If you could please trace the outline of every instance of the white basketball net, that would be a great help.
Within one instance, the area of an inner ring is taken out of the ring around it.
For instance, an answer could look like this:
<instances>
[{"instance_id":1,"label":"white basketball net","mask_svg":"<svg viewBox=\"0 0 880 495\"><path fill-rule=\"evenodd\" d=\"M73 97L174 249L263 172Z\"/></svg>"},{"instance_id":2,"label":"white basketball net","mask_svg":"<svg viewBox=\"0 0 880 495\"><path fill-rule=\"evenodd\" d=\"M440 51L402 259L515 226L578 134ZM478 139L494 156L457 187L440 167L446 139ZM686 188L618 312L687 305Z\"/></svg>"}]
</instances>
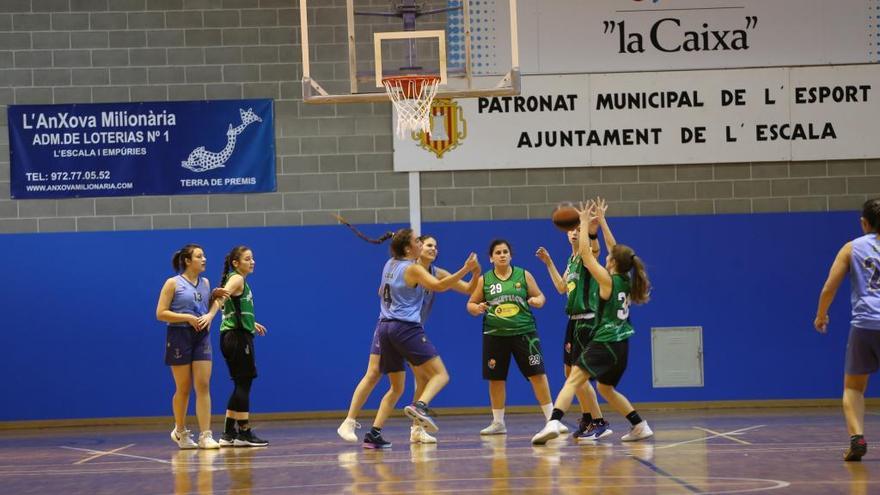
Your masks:
<instances>
[{"instance_id":1,"label":"white basketball net","mask_svg":"<svg viewBox=\"0 0 880 495\"><path fill-rule=\"evenodd\" d=\"M431 76L411 79L391 78L382 80L386 90L396 110L397 116L396 134L402 139L412 132L417 131L429 133L431 128L430 113L433 100L436 95L440 78Z\"/></svg>"}]
</instances>

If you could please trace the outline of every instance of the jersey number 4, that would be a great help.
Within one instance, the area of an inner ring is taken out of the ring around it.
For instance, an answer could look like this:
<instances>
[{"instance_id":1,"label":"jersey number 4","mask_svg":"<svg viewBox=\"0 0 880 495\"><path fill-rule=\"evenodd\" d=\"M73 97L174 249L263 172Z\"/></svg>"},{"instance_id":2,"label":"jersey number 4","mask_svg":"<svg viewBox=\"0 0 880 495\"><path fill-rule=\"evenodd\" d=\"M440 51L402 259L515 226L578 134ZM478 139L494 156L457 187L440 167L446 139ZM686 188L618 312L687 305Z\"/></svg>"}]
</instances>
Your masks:
<instances>
[{"instance_id":1,"label":"jersey number 4","mask_svg":"<svg viewBox=\"0 0 880 495\"><path fill-rule=\"evenodd\" d=\"M382 296L383 301L385 306L390 308L392 304L391 290L389 285L385 284L383 287Z\"/></svg>"},{"instance_id":2,"label":"jersey number 4","mask_svg":"<svg viewBox=\"0 0 880 495\"><path fill-rule=\"evenodd\" d=\"M870 278L868 282L868 289L873 291L874 290L880 290L880 261L876 258L869 257L864 259L864 267L869 270L871 270L871 274Z\"/></svg>"}]
</instances>

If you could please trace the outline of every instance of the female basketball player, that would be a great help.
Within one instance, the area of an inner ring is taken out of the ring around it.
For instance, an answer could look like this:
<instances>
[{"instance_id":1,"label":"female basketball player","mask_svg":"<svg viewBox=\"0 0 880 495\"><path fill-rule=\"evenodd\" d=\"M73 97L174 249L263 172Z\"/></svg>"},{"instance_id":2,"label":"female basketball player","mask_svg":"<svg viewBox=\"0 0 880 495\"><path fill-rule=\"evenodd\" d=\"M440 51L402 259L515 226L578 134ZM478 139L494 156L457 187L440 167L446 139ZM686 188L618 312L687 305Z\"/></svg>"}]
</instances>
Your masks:
<instances>
[{"instance_id":1,"label":"female basketball player","mask_svg":"<svg viewBox=\"0 0 880 495\"><path fill-rule=\"evenodd\" d=\"M558 292L567 295L566 311L568 319L564 343L564 373L566 378L570 375L571 367L589 342L595 325L595 315L598 305L598 286L584 265L578 249L578 236L579 230L577 227L567 232L567 236L572 249L564 274L560 275L544 246L539 248L536 255L547 266L548 272ZM596 393L588 380L576 392L582 414L577 430L573 433L573 437L597 440L612 433L604 419L596 397ZM599 253L598 232L599 220L596 216L588 229L591 249L596 257ZM601 198L597 198L595 204L605 212L608 204ZM605 241L612 247L616 243L608 230Z\"/></svg>"},{"instance_id":2,"label":"female basketball player","mask_svg":"<svg viewBox=\"0 0 880 495\"><path fill-rule=\"evenodd\" d=\"M368 397L380 380L382 375L379 369L379 357L378 349L372 347L367 370L353 393L348 414L346 418L337 430L340 437L349 442L357 442L355 431L359 426L356 419ZM449 272L435 265L438 252L437 241L433 236L423 235L418 238L422 243L422 250L417 262L441 281L450 276ZM410 442L415 443L436 443L436 439L429 434L425 430L417 421L411 428ZM457 292L470 295L478 280L479 265L469 284L462 281L456 282L451 288ZM426 291L421 313L421 317L423 326L432 308L435 294L433 291ZM415 374L415 392L414 397L419 397L428 378L423 374ZM358 231L342 219L339 219L357 233Z\"/></svg>"},{"instance_id":3,"label":"female basketball player","mask_svg":"<svg viewBox=\"0 0 880 495\"><path fill-rule=\"evenodd\" d=\"M489 381L489 393L493 416L492 422L479 433L486 435L507 433L504 418L506 394L506 381L512 354L522 374L531 382L534 393L546 418L550 416L552 405L540 342L531 308L542 308L546 300L530 272L511 265L512 249L508 240L496 239L490 244L489 253L493 268L482 275L467 304L468 312L474 316L483 315L483 378Z\"/></svg>"},{"instance_id":4,"label":"female basketball player","mask_svg":"<svg viewBox=\"0 0 880 495\"><path fill-rule=\"evenodd\" d=\"M421 323L421 314L426 290L437 292L446 291L469 272L477 270L478 265L475 254L471 253L466 262L458 271L441 281L416 262L423 246L410 228L398 230L391 238L391 256L383 269L379 292L380 300L380 319L374 332L373 347L380 354L379 363L380 373L388 375L391 385L382 400L371 430L364 436L363 448L388 448L392 445L381 437L381 429L403 392L405 379L404 360L408 361L416 374L426 377L424 387L414 403L403 408L409 418L419 421L428 432L438 431L428 406L431 400L448 383L449 377L444 365L432 343L427 338Z\"/></svg>"},{"instance_id":5,"label":"female basketball player","mask_svg":"<svg viewBox=\"0 0 880 495\"><path fill-rule=\"evenodd\" d=\"M587 229L594 216L600 215L600 224L607 225L602 219L605 212L595 206L589 208L583 205L580 211L581 223L579 237L579 250L585 266L596 280L599 288L600 306L597 323L591 340L582 353L558 396L550 419L544 428L531 439L533 444L543 444L561 433L561 419L570 405L576 390L591 377L596 378L598 390L614 409L629 420L632 426L631 431L622 437L622 441L633 441L649 438L653 433L646 421L642 420L627 399L615 389L626 368L628 353L628 339L635 332L629 321L629 306L631 302L638 304L646 303L649 298L650 284L642 262L632 249L619 243L611 248L604 267L600 264L583 236L588 234Z\"/></svg>"},{"instance_id":6,"label":"female basketball player","mask_svg":"<svg viewBox=\"0 0 880 495\"><path fill-rule=\"evenodd\" d=\"M268 442L256 436L249 424L249 401L251 385L257 374L255 363L254 334L262 336L266 334L266 328L255 320L253 294L245 278L255 270L255 261L252 250L246 246L236 246L225 258L221 284L229 293L224 302L221 329L221 350L226 361L234 387L227 404L224 432L219 441L221 446L249 447L254 446L267 446Z\"/></svg>"},{"instance_id":7,"label":"female basketball player","mask_svg":"<svg viewBox=\"0 0 880 495\"><path fill-rule=\"evenodd\" d=\"M166 331L165 364L171 367L176 389L173 399L175 426L171 433L171 439L182 449L202 448L207 449L219 448L219 444L213 439L210 427L211 413L211 402L209 385L212 367L212 352L209 330L212 321L220 306L219 299L212 300L208 279L200 276L206 270L206 258L202 248L194 244L188 244L173 254L172 265L177 275L167 279L160 293L156 311L157 319L169 324ZM201 432L197 444L193 441L192 433L185 427L190 391L194 386L196 393L196 414Z\"/></svg>"},{"instance_id":8,"label":"female basketball player","mask_svg":"<svg viewBox=\"0 0 880 495\"><path fill-rule=\"evenodd\" d=\"M864 418L865 410L864 395L870 375L880 369L880 293L880 215L880 199L873 199L864 203L860 223L865 235L847 243L839 250L820 295L814 326L821 333L826 333L829 320L827 312L841 283L848 273L851 281L852 318L846 353L844 382L843 407L850 439L850 446L844 457L844 461L860 461L867 451L867 444L864 438Z\"/></svg>"}]
</instances>

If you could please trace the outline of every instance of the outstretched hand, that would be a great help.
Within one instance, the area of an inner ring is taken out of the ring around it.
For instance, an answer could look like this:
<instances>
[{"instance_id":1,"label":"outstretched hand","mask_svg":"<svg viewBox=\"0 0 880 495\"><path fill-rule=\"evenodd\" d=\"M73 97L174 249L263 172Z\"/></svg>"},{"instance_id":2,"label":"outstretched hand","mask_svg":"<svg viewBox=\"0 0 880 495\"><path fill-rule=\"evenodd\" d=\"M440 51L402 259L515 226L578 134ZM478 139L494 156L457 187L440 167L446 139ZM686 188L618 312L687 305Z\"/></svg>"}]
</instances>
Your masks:
<instances>
[{"instance_id":1,"label":"outstretched hand","mask_svg":"<svg viewBox=\"0 0 880 495\"><path fill-rule=\"evenodd\" d=\"M539 258L543 262L548 265L552 262L548 251L543 247L539 247L535 254L537 258Z\"/></svg>"}]
</instances>

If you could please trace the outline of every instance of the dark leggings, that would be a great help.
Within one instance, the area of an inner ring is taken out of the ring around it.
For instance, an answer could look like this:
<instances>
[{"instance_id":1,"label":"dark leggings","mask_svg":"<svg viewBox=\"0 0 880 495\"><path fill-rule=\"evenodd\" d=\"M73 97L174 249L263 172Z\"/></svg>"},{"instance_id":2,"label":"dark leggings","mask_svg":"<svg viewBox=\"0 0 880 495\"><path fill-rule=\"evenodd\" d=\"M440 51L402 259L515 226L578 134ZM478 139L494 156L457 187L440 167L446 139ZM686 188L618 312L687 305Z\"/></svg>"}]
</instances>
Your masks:
<instances>
[{"instance_id":1,"label":"dark leggings","mask_svg":"<svg viewBox=\"0 0 880 495\"><path fill-rule=\"evenodd\" d=\"M249 412L249 399L251 386L253 381L253 377L248 377L246 378L234 378L234 388L227 405L227 409L236 412Z\"/></svg>"}]
</instances>

